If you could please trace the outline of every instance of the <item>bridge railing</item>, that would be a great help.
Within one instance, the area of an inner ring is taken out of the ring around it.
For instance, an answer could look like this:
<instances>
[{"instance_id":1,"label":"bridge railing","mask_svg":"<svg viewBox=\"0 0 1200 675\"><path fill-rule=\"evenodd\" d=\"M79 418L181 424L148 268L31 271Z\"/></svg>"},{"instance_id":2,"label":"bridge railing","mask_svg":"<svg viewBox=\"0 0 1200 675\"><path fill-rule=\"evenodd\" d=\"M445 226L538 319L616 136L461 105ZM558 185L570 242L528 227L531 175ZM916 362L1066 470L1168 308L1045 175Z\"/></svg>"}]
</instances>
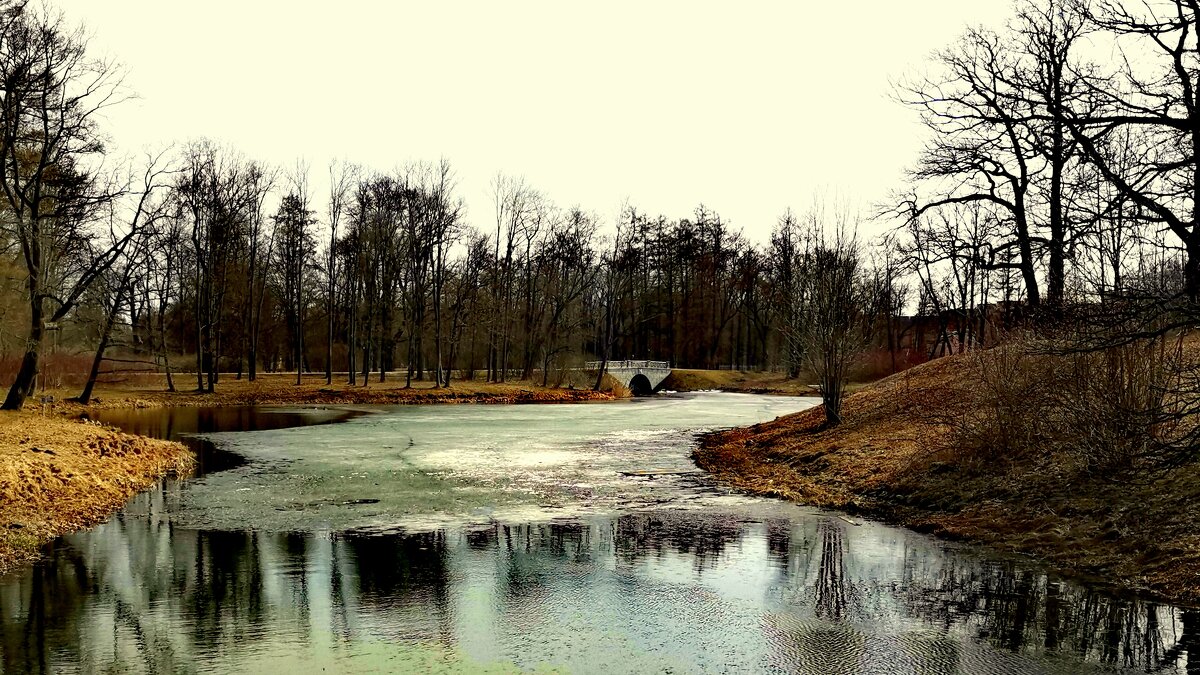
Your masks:
<instances>
[{"instance_id":1,"label":"bridge railing","mask_svg":"<svg viewBox=\"0 0 1200 675\"><path fill-rule=\"evenodd\" d=\"M621 360L619 361L608 361L606 369L610 370L627 369L670 369L669 362L665 361L639 360ZM594 371L600 370L603 361L590 361L585 363L584 369Z\"/></svg>"}]
</instances>

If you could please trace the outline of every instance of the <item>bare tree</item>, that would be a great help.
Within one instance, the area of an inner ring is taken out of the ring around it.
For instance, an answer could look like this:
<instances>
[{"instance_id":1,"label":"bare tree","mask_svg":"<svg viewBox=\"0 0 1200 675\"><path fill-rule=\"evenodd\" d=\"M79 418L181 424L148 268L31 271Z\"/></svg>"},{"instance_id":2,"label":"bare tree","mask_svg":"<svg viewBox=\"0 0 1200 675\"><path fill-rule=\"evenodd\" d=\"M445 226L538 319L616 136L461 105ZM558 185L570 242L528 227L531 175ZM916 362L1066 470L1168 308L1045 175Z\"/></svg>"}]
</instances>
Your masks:
<instances>
[{"instance_id":1,"label":"bare tree","mask_svg":"<svg viewBox=\"0 0 1200 675\"><path fill-rule=\"evenodd\" d=\"M1090 93L1086 109L1075 106L1055 111L1096 170L1149 220L1171 232L1184 252L1184 293L1192 303L1200 298L1200 101L1200 4L1193 0L1148 0L1143 3L1119 3L1111 0L1079 1L1074 4L1092 27L1111 35L1123 56L1118 73L1089 77ZM1135 129L1143 147L1123 166L1106 148L1106 142L1116 134ZM1152 60L1124 55L1131 49L1152 55Z\"/></svg>"},{"instance_id":2,"label":"bare tree","mask_svg":"<svg viewBox=\"0 0 1200 675\"><path fill-rule=\"evenodd\" d=\"M593 390L600 392L610 359L616 330L615 326L617 309L620 292L619 258L627 233L618 221L617 230L612 241L612 248L602 253L599 259L598 284L596 305L597 333L597 350L600 361Z\"/></svg>"},{"instance_id":3,"label":"bare tree","mask_svg":"<svg viewBox=\"0 0 1200 675\"><path fill-rule=\"evenodd\" d=\"M937 318L939 333L928 354L929 358L963 351L973 343L982 343L984 328L973 320L977 308L988 302L992 288L993 265L988 264L989 248L1000 226L995 222L993 213L975 202L956 205L908 222L893 240L908 269L915 275L920 286L919 307L922 315L932 315ZM951 335L952 318L957 335Z\"/></svg>"},{"instance_id":4,"label":"bare tree","mask_svg":"<svg viewBox=\"0 0 1200 675\"><path fill-rule=\"evenodd\" d=\"M165 215L165 203L156 199L156 193L168 186L161 180L169 171L162 166L163 154L148 157L141 188L135 193L135 199L128 217L129 222L122 227L112 226L110 232L128 231L136 233L131 244L123 250L123 263L117 271L110 305L107 310L94 358L84 387L77 400L85 405L89 402L115 325L123 305L131 300L135 278L138 272L145 270L157 224ZM122 216L114 209L111 214L114 219Z\"/></svg>"},{"instance_id":5,"label":"bare tree","mask_svg":"<svg viewBox=\"0 0 1200 675\"><path fill-rule=\"evenodd\" d=\"M259 364L259 344L261 333L263 311L267 293L267 272L270 268L274 251L274 227L268 232L264 226L266 220L264 204L275 184L275 172L253 162L248 168L246 177L248 196L246 219L248 224L247 233L246 283L242 338L249 381L256 381ZM240 365L238 371L239 378L242 371Z\"/></svg>"},{"instance_id":6,"label":"bare tree","mask_svg":"<svg viewBox=\"0 0 1200 675\"><path fill-rule=\"evenodd\" d=\"M305 284L307 278L306 271L311 261L313 245L312 226L315 221L309 207L306 187L301 177L293 180L293 190L284 196L276 213L273 218L276 234L278 269L277 282L281 291L281 302L290 342L289 361L296 371L296 384L300 385L304 364L304 333L305 311L308 303Z\"/></svg>"},{"instance_id":7,"label":"bare tree","mask_svg":"<svg viewBox=\"0 0 1200 675\"><path fill-rule=\"evenodd\" d=\"M515 258L518 240L528 226L530 215L538 196L523 180L499 174L492 183L492 191L495 205L496 233L494 258L496 267L493 274L492 289L494 312L492 319L491 342L492 353L489 360L493 381L505 382L509 365L509 352L512 338L514 289L516 269Z\"/></svg>"},{"instance_id":8,"label":"bare tree","mask_svg":"<svg viewBox=\"0 0 1200 675\"><path fill-rule=\"evenodd\" d=\"M774 300L782 307L780 319L784 328L784 346L781 363L789 378L797 378L802 364L803 346L799 339L799 334L791 328L798 325L799 317L808 298L808 289L805 283L803 267L811 247L811 240L801 228L793 212L789 208L779 219L772 234L770 254L772 265L775 295Z\"/></svg>"},{"instance_id":9,"label":"bare tree","mask_svg":"<svg viewBox=\"0 0 1200 675\"><path fill-rule=\"evenodd\" d=\"M20 4L3 7L0 58L0 184L8 217L7 227L19 245L27 276L29 327L22 363L2 408L19 409L34 389L45 328L67 316L90 285L113 265L138 232L135 228L113 237L108 244L98 245L94 225L97 212L114 199L121 189L110 185L90 162L104 151L98 124L99 113L124 99L120 70L113 63L88 56L86 37L81 28L68 28L61 16L45 8L32 9Z\"/></svg>"},{"instance_id":10,"label":"bare tree","mask_svg":"<svg viewBox=\"0 0 1200 675\"><path fill-rule=\"evenodd\" d=\"M178 217L188 220L193 267L191 300L194 304L197 390L212 392L218 380L220 360L224 353L224 339L233 322L227 320L225 313L229 304L232 281L242 270L242 254L256 245L247 245L247 230L257 230L256 210L260 205L265 182L257 167L242 160L239 156L203 139L192 144L185 150L181 170L176 177L172 194Z\"/></svg>"},{"instance_id":11,"label":"bare tree","mask_svg":"<svg viewBox=\"0 0 1200 675\"><path fill-rule=\"evenodd\" d=\"M808 370L817 380L823 402L827 427L837 426L842 420L841 407L851 369L866 345L874 314L870 289L864 278L859 245L847 213L838 213L833 228L825 228L821 211L814 211L810 217L811 244L800 265L800 290L804 297L797 302L793 324L787 327Z\"/></svg>"},{"instance_id":12,"label":"bare tree","mask_svg":"<svg viewBox=\"0 0 1200 675\"><path fill-rule=\"evenodd\" d=\"M327 338L326 361L326 384L332 384L332 370L337 288L338 283L336 253L336 246L338 239L339 224L346 209L351 187L356 171L355 167L344 162L334 162L329 165L330 189L327 214L330 231L330 236L327 254Z\"/></svg>"},{"instance_id":13,"label":"bare tree","mask_svg":"<svg viewBox=\"0 0 1200 675\"><path fill-rule=\"evenodd\" d=\"M448 161L443 158L435 168L429 188L429 196L432 206L430 232L433 241L430 251L432 294L432 303L434 315L434 337L435 387L450 386L450 363L443 363L443 356L450 351L444 344L443 323L443 295L448 272L448 259L451 249L461 235L462 224L461 219L465 207L461 199L454 196L455 178Z\"/></svg>"},{"instance_id":14,"label":"bare tree","mask_svg":"<svg viewBox=\"0 0 1200 675\"><path fill-rule=\"evenodd\" d=\"M936 55L944 75L905 86L900 99L921 111L923 122L935 132L910 177L919 185L928 185L933 194L925 199L916 194L905 197L899 212L907 220L918 219L929 211L959 204L980 203L997 212L996 221L1012 224L1008 235L991 244L986 263L995 268L1012 268L1020 271L1030 305L1041 305L1042 295L1036 265L1034 214L1035 183L1039 172L1037 141L1028 122L1035 116L1033 106L1016 84L1021 71L1020 59L1001 35L980 30L969 30L959 44ZM1011 249L1018 252L1013 261L1003 254Z\"/></svg>"},{"instance_id":15,"label":"bare tree","mask_svg":"<svg viewBox=\"0 0 1200 675\"><path fill-rule=\"evenodd\" d=\"M592 243L596 227L594 218L576 208L572 210L563 224L554 230L545 249L540 255L539 267L544 275L538 285L539 296L545 300L546 308L542 323L539 327L542 376L542 386L548 386L551 367L557 356L570 350L570 344L566 339L585 324L586 318L579 303L596 281L595 253Z\"/></svg>"}]
</instances>

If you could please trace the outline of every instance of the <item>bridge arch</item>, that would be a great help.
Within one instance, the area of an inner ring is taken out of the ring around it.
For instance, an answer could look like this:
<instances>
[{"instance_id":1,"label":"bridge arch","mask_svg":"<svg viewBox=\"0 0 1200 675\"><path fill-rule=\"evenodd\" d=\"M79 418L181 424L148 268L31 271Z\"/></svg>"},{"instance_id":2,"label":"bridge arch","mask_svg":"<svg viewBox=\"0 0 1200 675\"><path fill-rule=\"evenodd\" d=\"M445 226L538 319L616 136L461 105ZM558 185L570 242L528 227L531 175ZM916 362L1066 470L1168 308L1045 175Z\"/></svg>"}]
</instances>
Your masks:
<instances>
[{"instance_id":1,"label":"bridge arch","mask_svg":"<svg viewBox=\"0 0 1200 675\"><path fill-rule=\"evenodd\" d=\"M654 386L646 375L641 373L636 373L630 378L628 386L635 396L647 396L654 393Z\"/></svg>"},{"instance_id":2,"label":"bridge arch","mask_svg":"<svg viewBox=\"0 0 1200 675\"><path fill-rule=\"evenodd\" d=\"M638 396L651 395L671 373L670 363L663 361L639 360L606 361L592 361L585 364L584 370L594 373L603 367L607 373Z\"/></svg>"}]
</instances>

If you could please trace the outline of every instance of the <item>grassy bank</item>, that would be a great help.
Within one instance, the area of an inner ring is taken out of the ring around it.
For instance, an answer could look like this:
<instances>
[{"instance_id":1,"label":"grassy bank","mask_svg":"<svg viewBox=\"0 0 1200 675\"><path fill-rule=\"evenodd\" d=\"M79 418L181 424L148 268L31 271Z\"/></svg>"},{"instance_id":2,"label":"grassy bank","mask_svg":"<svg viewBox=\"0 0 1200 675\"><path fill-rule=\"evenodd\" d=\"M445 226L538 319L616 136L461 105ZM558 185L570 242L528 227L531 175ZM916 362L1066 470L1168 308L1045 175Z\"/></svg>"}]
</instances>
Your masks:
<instances>
[{"instance_id":1,"label":"grassy bank","mask_svg":"<svg viewBox=\"0 0 1200 675\"><path fill-rule=\"evenodd\" d=\"M327 386L323 375L306 375L297 386L294 374L264 374L251 381L224 374L213 393L196 392L194 376L175 376L176 392L167 392L163 376L142 377L135 383L113 383L98 385L92 400L86 407L70 400L79 393L69 388L47 392L55 397L54 412L75 417L89 409L188 406L267 405L378 405L452 403L560 403L613 400L614 394L606 392L595 392L587 388L565 388L543 387L529 382L489 383L474 381L455 381L450 388L434 388L430 382L419 381L406 388L403 377L394 377L382 383L373 380L366 386L350 386L338 381ZM36 397L26 404L32 409L38 406Z\"/></svg>"},{"instance_id":2,"label":"grassy bank","mask_svg":"<svg viewBox=\"0 0 1200 675\"><path fill-rule=\"evenodd\" d=\"M726 392L789 396L818 397L820 392L815 385L806 383L813 379L802 375L798 378L788 378L786 373L751 371L687 369L674 369L662 385L661 389L680 392L703 391L721 391ZM848 391L855 391L862 388L868 380L850 382L847 387Z\"/></svg>"},{"instance_id":3,"label":"grassy bank","mask_svg":"<svg viewBox=\"0 0 1200 675\"><path fill-rule=\"evenodd\" d=\"M819 394L816 389L798 379L790 379L783 373L724 370L675 369L662 384L662 389L681 392L718 390L731 392L799 396L814 396Z\"/></svg>"},{"instance_id":4,"label":"grassy bank","mask_svg":"<svg viewBox=\"0 0 1200 675\"><path fill-rule=\"evenodd\" d=\"M845 422L835 429L823 429L823 410L818 407L764 424L709 435L694 455L698 464L721 479L748 491L813 505L867 514L919 530L1040 557L1062 572L1188 604L1200 604L1200 468L1193 462L1169 471L1099 470L1036 433L1024 439L1026 451L1015 455L994 450L1008 430L974 423L996 399L978 383L992 375L1029 386L1026 397L1034 396L1039 385L1005 372L1005 357L997 352L940 359L863 387L844 401ZM1031 397L1023 401L1016 392L1013 403L1043 415Z\"/></svg>"},{"instance_id":5,"label":"grassy bank","mask_svg":"<svg viewBox=\"0 0 1200 675\"><path fill-rule=\"evenodd\" d=\"M83 422L25 412L0 414L0 573L36 559L41 545L57 536L100 523L132 496L168 473L187 474L195 463L192 454L181 444L144 438Z\"/></svg>"}]
</instances>

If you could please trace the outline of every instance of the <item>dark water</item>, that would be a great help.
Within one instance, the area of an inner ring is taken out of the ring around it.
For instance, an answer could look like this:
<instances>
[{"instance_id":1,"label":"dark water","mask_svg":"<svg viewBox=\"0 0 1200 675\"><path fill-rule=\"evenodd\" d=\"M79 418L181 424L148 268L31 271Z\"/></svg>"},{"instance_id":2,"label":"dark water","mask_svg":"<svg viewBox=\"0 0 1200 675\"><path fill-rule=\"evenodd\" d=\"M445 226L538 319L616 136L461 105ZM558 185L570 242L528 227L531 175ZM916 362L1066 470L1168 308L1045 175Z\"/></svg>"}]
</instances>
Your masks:
<instances>
[{"instance_id":1,"label":"dark water","mask_svg":"<svg viewBox=\"0 0 1200 675\"><path fill-rule=\"evenodd\" d=\"M246 458L244 464L188 482L166 482L134 499L122 513L91 531L65 537L50 546L46 561L0 579L0 672L629 672L973 673L1200 672L1200 613L1098 592L1049 576L1034 566L875 523L852 524L838 515L729 493L689 470L687 455L697 429L752 422L802 407L796 399L704 394L623 405L534 407L468 406L386 409L336 425L213 434L212 441ZM649 478L620 472L663 471ZM264 425L281 419L262 409Z\"/></svg>"},{"instance_id":2,"label":"dark water","mask_svg":"<svg viewBox=\"0 0 1200 675\"><path fill-rule=\"evenodd\" d=\"M361 413L350 409L313 407L296 408L247 406L228 406L224 407L185 407L100 410L91 416L98 421L119 427L131 433L157 438L181 441L190 446L197 456L197 475L235 468L244 464L245 460L240 455L222 450L220 446L198 435L214 432L265 431L346 421Z\"/></svg>"}]
</instances>

